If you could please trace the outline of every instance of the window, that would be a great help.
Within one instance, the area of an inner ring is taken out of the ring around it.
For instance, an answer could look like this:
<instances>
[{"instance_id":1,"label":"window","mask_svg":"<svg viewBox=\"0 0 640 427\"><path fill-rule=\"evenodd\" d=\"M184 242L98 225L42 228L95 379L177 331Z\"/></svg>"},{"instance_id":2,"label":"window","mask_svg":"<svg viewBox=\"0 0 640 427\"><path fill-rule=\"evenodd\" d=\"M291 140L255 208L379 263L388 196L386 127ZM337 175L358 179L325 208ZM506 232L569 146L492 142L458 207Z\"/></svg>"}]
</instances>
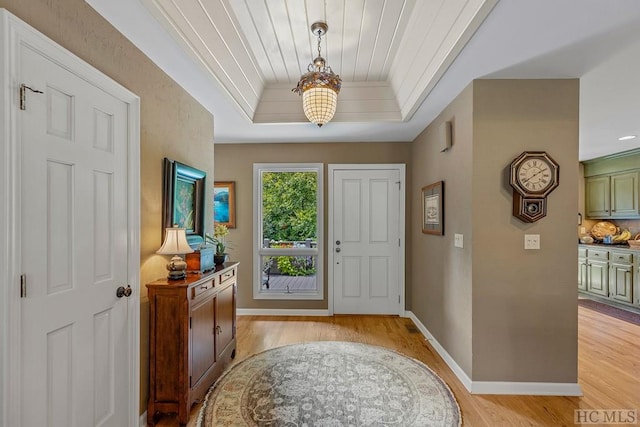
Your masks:
<instances>
[{"instance_id":1,"label":"window","mask_svg":"<svg viewBox=\"0 0 640 427\"><path fill-rule=\"evenodd\" d=\"M323 164L254 164L254 299L323 299L323 282L322 277L323 265L322 234Z\"/></svg>"}]
</instances>

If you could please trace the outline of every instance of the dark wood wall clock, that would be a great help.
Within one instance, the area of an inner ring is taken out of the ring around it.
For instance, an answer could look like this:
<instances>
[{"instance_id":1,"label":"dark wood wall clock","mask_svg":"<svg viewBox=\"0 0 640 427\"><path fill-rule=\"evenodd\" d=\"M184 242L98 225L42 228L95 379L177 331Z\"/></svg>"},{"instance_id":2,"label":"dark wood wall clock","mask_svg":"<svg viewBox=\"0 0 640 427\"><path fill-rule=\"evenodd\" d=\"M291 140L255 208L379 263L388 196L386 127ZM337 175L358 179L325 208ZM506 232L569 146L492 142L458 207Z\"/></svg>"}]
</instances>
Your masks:
<instances>
[{"instance_id":1,"label":"dark wood wall clock","mask_svg":"<svg viewBox=\"0 0 640 427\"><path fill-rule=\"evenodd\" d=\"M533 223L546 216L546 198L559 184L559 165L544 151L525 151L512 162L510 168L510 184L513 189L513 215L524 222Z\"/></svg>"}]
</instances>

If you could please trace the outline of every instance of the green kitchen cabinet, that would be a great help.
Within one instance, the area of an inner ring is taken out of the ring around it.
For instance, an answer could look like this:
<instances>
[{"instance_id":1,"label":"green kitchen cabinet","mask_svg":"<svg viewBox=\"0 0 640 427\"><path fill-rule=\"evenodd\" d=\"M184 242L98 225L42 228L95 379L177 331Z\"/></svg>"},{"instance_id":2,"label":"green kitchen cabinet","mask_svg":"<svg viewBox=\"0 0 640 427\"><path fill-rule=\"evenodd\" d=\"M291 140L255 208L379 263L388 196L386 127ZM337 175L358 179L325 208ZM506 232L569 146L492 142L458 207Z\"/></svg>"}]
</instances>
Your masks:
<instances>
[{"instance_id":1,"label":"green kitchen cabinet","mask_svg":"<svg viewBox=\"0 0 640 427\"><path fill-rule=\"evenodd\" d=\"M587 250L583 248L579 248L578 261L578 286L579 290L585 291L587 290L588 276L588 270L587 272L588 266L586 256Z\"/></svg>"},{"instance_id":2,"label":"green kitchen cabinet","mask_svg":"<svg viewBox=\"0 0 640 427\"><path fill-rule=\"evenodd\" d=\"M611 217L616 218L628 218L640 216L639 204L638 200L639 196L639 189L638 184L639 172L633 172L611 175Z\"/></svg>"},{"instance_id":3,"label":"green kitchen cabinet","mask_svg":"<svg viewBox=\"0 0 640 427\"><path fill-rule=\"evenodd\" d=\"M589 260L587 268L588 279L587 284L587 291L594 294L605 297L609 297L609 269L608 262L604 261L599 261Z\"/></svg>"},{"instance_id":4,"label":"green kitchen cabinet","mask_svg":"<svg viewBox=\"0 0 640 427\"><path fill-rule=\"evenodd\" d=\"M589 293L604 297L609 297L609 249L591 246L587 247L579 246L579 260L584 255L584 267L579 267L579 289L583 289Z\"/></svg>"},{"instance_id":5,"label":"green kitchen cabinet","mask_svg":"<svg viewBox=\"0 0 640 427\"><path fill-rule=\"evenodd\" d=\"M579 293L592 296L599 301L620 307L629 306L640 308L640 251L623 247L581 244L578 248L578 289Z\"/></svg>"},{"instance_id":6,"label":"green kitchen cabinet","mask_svg":"<svg viewBox=\"0 0 640 427\"><path fill-rule=\"evenodd\" d=\"M588 177L585 180L585 189L586 217L591 218L603 219L610 218L640 218L640 208L639 199L640 195L639 184L639 180L640 172L635 171L628 172Z\"/></svg>"},{"instance_id":7,"label":"green kitchen cabinet","mask_svg":"<svg viewBox=\"0 0 640 427\"><path fill-rule=\"evenodd\" d=\"M610 293L609 295L612 299L628 303L633 303L634 277L633 254L620 252L611 251L610 256L610 268L609 285Z\"/></svg>"},{"instance_id":8,"label":"green kitchen cabinet","mask_svg":"<svg viewBox=\"0 0 640 427\"><path fill-rule=\"evenodd\" d=\"M610 217L610 177L608 176L586 177L585 185L586 216L589 218L606 218Z\"/></svg>"}]
</instances>

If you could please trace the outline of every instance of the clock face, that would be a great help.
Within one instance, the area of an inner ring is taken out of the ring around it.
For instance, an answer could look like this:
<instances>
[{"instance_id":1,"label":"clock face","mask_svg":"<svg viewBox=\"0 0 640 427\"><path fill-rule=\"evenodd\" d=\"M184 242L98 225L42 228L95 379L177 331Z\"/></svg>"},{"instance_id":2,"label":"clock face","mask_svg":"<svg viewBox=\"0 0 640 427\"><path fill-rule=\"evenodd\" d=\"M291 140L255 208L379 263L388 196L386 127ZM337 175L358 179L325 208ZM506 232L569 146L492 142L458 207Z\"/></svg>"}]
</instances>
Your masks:
<instances>
[{"instance_id":1,"label":"clock face","mask_svg":"<svg viewBox=\"0 0 640 427\"><path fill-rule=\"evenodd\" d=\"M546 216L546 197L559 186L559 166L546 152L538 151L525 151L510 164L510 184L513 189L513 215L525 222L532 223Z\"/></svg>"},{"instance_id":2,"label":"clock face","mask_svg":"<svg viewBox=\"0 0 640 427\"><path fill-rule=\"evenodd\" d=\"M518 183L522 188L534 193L544 192L546 190L554 183L554 178L551 164L545 158L530 158L519 164L516 174Z\"/></svg>"}]
</instances>

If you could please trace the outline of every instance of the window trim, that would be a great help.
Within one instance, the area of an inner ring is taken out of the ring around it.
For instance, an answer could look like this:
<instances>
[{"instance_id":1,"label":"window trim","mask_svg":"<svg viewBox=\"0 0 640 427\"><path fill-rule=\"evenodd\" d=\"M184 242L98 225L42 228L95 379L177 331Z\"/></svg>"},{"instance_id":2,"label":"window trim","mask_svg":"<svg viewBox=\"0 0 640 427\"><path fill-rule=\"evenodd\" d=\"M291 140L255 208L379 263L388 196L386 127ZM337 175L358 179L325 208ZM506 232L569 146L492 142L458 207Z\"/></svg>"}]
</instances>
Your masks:
<instances>
[{"instance_id":1,"label":"window trim","mask_svg":"<svg viewBox=\"0 0 640 427\"><path fill-rule=\"evenodd\" d=\"M253 298L259 300L324 300L324 163L254 163L253 168L253 240L252 244L253 254ZM262 172L315 172L317 176L317 218L317 243L315 249L299 248L294 252L287 248L277 249L262 248L262 193L261 176ZM316 256L316 280L317 288L315 292L295 292L291 293L270 291L262 292L262 271L260 259L264 255L311 255Z\"/></svg>"}]
</instances>

